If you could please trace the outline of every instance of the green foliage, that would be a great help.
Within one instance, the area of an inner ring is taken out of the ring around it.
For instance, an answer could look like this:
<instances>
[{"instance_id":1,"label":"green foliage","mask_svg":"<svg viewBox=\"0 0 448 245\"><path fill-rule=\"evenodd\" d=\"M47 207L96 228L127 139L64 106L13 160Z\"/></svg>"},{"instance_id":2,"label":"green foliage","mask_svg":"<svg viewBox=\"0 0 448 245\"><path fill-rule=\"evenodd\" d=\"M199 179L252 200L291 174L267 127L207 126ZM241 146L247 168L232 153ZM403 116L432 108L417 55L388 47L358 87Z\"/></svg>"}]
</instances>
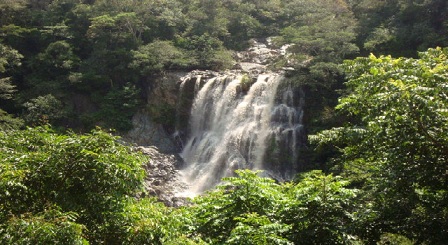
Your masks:
<instances>
[{"instance_id":1,"label":"green foliage","mask_svg":"<svg viewBox=\"0 0 448 245\"><path fill-rule=\"evenodd\" d=\"M11 82L9 78L0 78L0 99L10 99L12 98L12 94L16 91L15 88L15 86L11 84Z\"/></svg>"},{"instance_id":2,"label":"green foliage","mask_svg":"<svg viewBox=\"0 0 448 245\"><path fill-rule=\"evenodd\" d=\"M238 177L225 178L224 183L215 190L195 199L194 211L196 226L196 231L201 238L214 244L328 244L345 244L357 241L352 229L354 224L353 214L355 210L352 200L356 197L356 191L345 188L348 183L330 175L325 175L318 171L308 173L303 175L297 184L291 183L278 184L272 179L257 176L257 172L252 172L248 170L237 170Z\"/></svg>"},{"instance_id":3,"label":"green foliage","mask_svg":"<svg viewBox=\"0 0 448 245\"><path fill-rule=\"evenodd\" d=\"M175 129L176 123L176 109L175 107L168 104L163 104L159 105L153 105L146 107L148 115L150 115L153 121L162 125L169 126L170 126Z\"/></svg>"},{"instance_id":4,"label":"green foliage","mask_svg":"<svg viewBox=\"0 0 448 245\"><path fill-rule=\"evenodd\" d=\"M275 222L272 222L269 218L265 216L261 216L257 213L248 213L234 219L238 222L236 226L232 231L229 238L226 242L226 244L245 244L249 245L254 244L260 245L277 244L287 244L289 245L294 244L288 240L280 235L285 233L291 229L291 227L287 225Z\"/></svg>"},{"instance_id":5,"label":"green foliage","mask_svg":"<svg viewBox=\"0 0 448 245\"><path fill-rule=\"evenodd\" d=\"M392 31L382 26L379 27L373 30L372 35L367 38L365 43L364 44L364 48L371 51L376 49L379 46L391 41L394 37Z\"/></svg>"},{"instance_id":6,"label":"green foliage","mask_svg":"<svg viewBox=\"0 0 448 245\"><path fill-rule=\"evenodd\" d=\"M3 0L1 1L0 2L0 8L14 8L12 9L19 8L24 8L27 1L28 0L21 0L13 1Z\"/></svg>"},{"instance_id":7,"label":"green foliage","mask_svg":"<svg viewBox=\"0 0 448 245\"><path fill-rule=\"evenodd\" d=\"M174 46L171 41L155 41L149 44L141 46L136 51L132 51L133 56L133 60L131 64L130 63L130 68L135 69L143 75L148 76L154 75L164 70L171 69L176 69L185 68L192 65L196 63L195 59L186 56L186 52L179 49Z\"/></svg>"},{"instance_id":8,"label":"green foliage","mask_svg":"<svg viewBox=\"0 0 448 245\"><path fill-rule=\"evenodd\" d=\"M196 35L186 38L179 38L177 41L178 45L188 50L192 50L192 53L191 53L197 62L197 66L207 69L220 70L224 69L229 68L233 65L233 59L231 53L223 47L222 41L215 37L214 37L207 33L200 35Z\"/></svg>"},{"instance_id":9,"label":"green foliage","mask_svg":"<svg viewBox=\"0 0 448 245\"><path fill-rule=\"evenodd\" d=\"M141 155L131 152L129 148L119 144L116 138L104 132L97 130L85 135L77 135L73 133L66 135L59 135L46 128L29 129L21 131L9 131L0 133L0 157L2 161L0 167L0 208L2 212L0 218L0 224L8 226L10 219L16 217L20 218L30 214L30 220L29 229L36 227L33 222L40 222L40 214L55 206L63 213L72 212L76 214L70 221L86 226L87 232L82 235L92 242L102 236L97 228L103 226L107 219L107 213L120 211L127 198L141 191L144 172L141 166L144 159ZM60 225L79 229L79 227L71 223L58 223L50 218L48 226L52 229L59 229ZM12 229L23 229L15 225ZM23 222L17 219L17 225Z\"/></svg>"},{"instance_id":10,"label":"green foliage","mask_svg":"<svg viewBox=\"0 0 448 245\"><path fill-rule=\"evenodd\" d=\"M387 233L382 235L380 241L376 244L380 245L384 244L395 245L412 245L416 244L412 241L403 236L402 236L395 234Z\"/></svg>"},{"instance_id":11,"label":"green foliage","mask_svg":"<svg viewBox=\"0 0 448 245\"><path fill-rule=\"evenodd\" d=\"M274 221L273 217L275 213L274 207L280 200L283 197L279 191L279 186L271 179L258 177L256 172L252 172L248 170L237 170L238 177L230 177L224 179L225 183L217 188L217 190L195 200L198 226L197 231L203 236L205 241L209 240L215 243L225 242L233 231L233 240L242 233L241 226L252 229L250 219L247 215L259 215L259 219L265 220L266 226L271 222L268 220ZM271 235L279 235L275 233Z\"/></svg>"},{"instance_id":12,"label":"green foliage","mask_svg":"<svg viewBox=\"0 0 448 245\"><path fill-rule=\"evenodd\" d=\"M36 244L58 244L56 243L71 245L83 245L89 243L82 237L85 226L75 223L76 217L76 213L63 213L56 209L50 209L36 215L26 214L22 215L19 217L13 217L8 220L6 224L0 225L0 242L3 244L27 245Z\"/></svg>"},{"instance_id":13,"label":"green foliage","mask_svg":"<svg viewBox=\"0 0 448 245\"><path fill-rule=\"evenodd\" d=\"M16 50L12 49L12 48L2 44L0 44L0 73L4 73L8 70L7 69L11 68L15 66L19 66L21 65L20 60L24 57Z\"/></svg>"},{"instance_id":14,"label":"green foliage","mask_svg":"<svg viewBox=\"0 0 448 245\"><path fill-rule=\"evenodd\" d=\"M282 29L280 42L285 43L294 44L289 49L293 54L291 63L302 77L297 79L301 82L310 84L318 82L322 86L330 86L335 80L335 76L341 72L336 65L349 55L355 54L358 50L354 42L356 36L355 29L356 21L350 9L344 2L336 0L332 1L325 1L316 0L312 1L291 1L287 3L286 13L293 16L286 27Z\"/></svg>"},{"instance_id":15,"label":"green foliage","mask_svg":"<svg viewBox=\"0 0 448 245\"><path fill-rule=\"evenodd\" d=\"M196 244L201 244L199 240L190 238L186 235L188 231L188 226L191 225L188 214L184 209L174 209L168 208L161 203L157 203L151 199L144 199L137 201L129 201L125 206L122 212L113 214L109 218L110 222L107 228L110 232L106 238L107 244Z\"/></svg>"},{"instance_id":16,"label":"green foliage","mask_svg":"<svg viewBox=\"0 0 448 245\"><path fill-rule=\"evenodd\" d=\"M40 96L34 99L29 102L23 103L26 110L24 118L28 125L44 125L59 119L64 116L63 107L62 103L56 98L53 95L49 94L44 96Z\"/></svg>"},{"instance_id":17,"label":"green foliage","mask_svg":"<svg viewBox=\"0 0 448 245\"><path fill-rule=\"evenodd\" d=\"M13 69L21 65L21 59L24 57L17 51L8 46L4 45L0 43L0 102L3 100L9 100L13 98L13 95L16 91L16 86L12 84L10 74ZM18 128L23 124L22 120L15 118L2 109L3 105L0 108L0 130L5 130L9 129Z\"/></svg>"},{"instance_id":18,"label":"green foliage","mask_svg":"<svg viewBox=\"0 0 448 245\"><path fill-rule=\"evenodd\" d=\"M104 126L110 126L115 129L123 131L130 130L132 126L131 118L135 113L140 102L138 98L139 91L133 84L127 84L120 89L115 89L110 91L105 97L102 103L102 107L98 114L99 119L98 117L97 121L104 124Z\"/></svg>"},{"instance_id":19,"label":"green foliage","mask_svg":"<svg viewBox=\"0 0 448 245\"><path fill-rule=\"evenodd\" d=\"M68 42L64 41L55 41L57 42L50 43L43 53L39 54L37 57L40 62L40 65L48 65L48 72L53 76L57 75L55 73L59 70L65 71L70 70L76 66L79 61L73 52L73 48ZM44 69L46 68L41 68Z\"/></svg>"},{"instance_id":20,"label":"green foliage","mask_svg":"<svg viewBox=\"0 0 448 245\"><path fill-rule=\"evenodd\" d=\"M18 129L22 127L24 123L20 118L16 118L11 115L0 109L0 131L3 130L5 130Z\"/></svg>"},{"instance_id":21,"label":"green foliage","mask_svg":"<svg viewBox=\"0 0 448 245\"><path fill-rule=\"evenodd\" d=\"M8 70L21 65L21 60L23 57L18 51L0 43L0 99L11 99L12 95L15 91L15 85L11 84L10 77L8 77Z\"/></svg>"},{"instance_id":22,"label":"green foliage","mask_svg":"<svg viewBox=\"0 0 448 245\"><path fill-rule=\"evenodd\" d=\"M91 24L87 33L89 39L91 39L97 45L102 48L112 49L118 46L123 45L136 45L139 40L140 33L143 27L138 19L134 13L120 13L112 17L108 14L95 17L91 19Z\"/></svg>"},{"instance_id":23,"label":"green foliage","mask_svg":"<svg viewBox=\"0 0 448 245\"><path fill-rule=\"evenodd\" d=\"M443 0L410 1L404 0L385 1L365 0L359 1L349 1L355 14L359 20L358 39L359 46L364 48L364 53L373 52L383 54L392 54L396 56L416 56L418 51L423 51L431 47L448 45L446 19L448 13L447 2Z\"/></svg>"},{"instance_id":24,"label":"green foliage","mask_svg":"<svg viewBox=\"0 0 448 245\"><path fill-rule=\"evenodd\" d=\"M281 214L286 223L292 226L288 236L292 242L303 244L350 244L357 241L353 228L355 222L353 214L355 211L354 200L356 196L356 190L352 190L344 187L350 184L339 177L324 174L320 171L313 171L308 173L303 174L298 184L294 186L286 186L289 199L282 208Z\"/></svg>"},{"instance_id":25,"label":"green foliage","mask_svg":"<svg viewBox=\"0 0 448 245\"><path fill-rule=\"evenodd\" d=\"M240 86L242 91L245 92L249 91L249 90L251 86L254 82L254 80L250 78L247 74L244 74L241 78Z\"/></svg>"},{"instance_id":26,"label":"green foliage","mask_svg":"<svg viewBox=\"0 0 448 245\"><path fill-rule=\"evenodd\" d=\"M448 142L447 113L448 103L446 89L448 78L448 49L436 48L420 54L420 59L400 58L395 59L389 56L371 56L344 62L349 80L346 84L351 93L341 99L338 108L359 118L359 124L342 129L331 130L319 135L321 142L344 142L340 146L342 151L341 164L350 173L365 176L366 201L366 209L359 214L366 226L364 236L377 239L380 234L386 231L405 235L413 239L418 243L441 244L446 240L448 218L446 205L448 201L446 189L446 160L448 153L446 146ZM342 134L338 132L351 132L351 134Z\"/></svg>"}]
</instances>

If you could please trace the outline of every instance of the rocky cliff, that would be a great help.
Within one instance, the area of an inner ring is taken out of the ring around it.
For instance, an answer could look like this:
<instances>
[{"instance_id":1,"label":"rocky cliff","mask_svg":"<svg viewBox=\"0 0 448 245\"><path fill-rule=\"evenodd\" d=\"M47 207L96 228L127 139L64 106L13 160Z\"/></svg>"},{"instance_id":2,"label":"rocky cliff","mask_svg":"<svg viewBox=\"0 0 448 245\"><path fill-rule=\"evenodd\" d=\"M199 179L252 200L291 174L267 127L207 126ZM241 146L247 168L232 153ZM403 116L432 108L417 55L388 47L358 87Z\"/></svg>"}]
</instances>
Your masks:
<instances>
[{"instance_id":1,"label":"rocky cliff","mask_svg":"<svg viewBox=\"0 0 448 245\"><path fill-rule=\"evenodd\" d=\"M156 196L169 205L177 205L173 195L174 191L181 189L183 184L177 181L177 169L183 165L182 160L177 154L181 152L188 135L188 125L191 109L195 95L203 84L201 81L206 81L211 78L226 75L242 75L248 78L246 84L242 84L239 89L247 90L255 81L258 75L265 73L272 69L279 60L287 61L288 57L287 49L288 45L280 47L273 46L271 38L256 40L251 40L251 47L247 50L235 54L236 63L233 70L217 72L213 71L199 71L183 72L175 71L166 73L149 83L145 89L146 99L146 104L133 118L133 129L122 137L127 141L138 146L141 151L150 156L151 160L146 167L148 174L147 181L149 194Z\"/></svg>"}]
</instances>

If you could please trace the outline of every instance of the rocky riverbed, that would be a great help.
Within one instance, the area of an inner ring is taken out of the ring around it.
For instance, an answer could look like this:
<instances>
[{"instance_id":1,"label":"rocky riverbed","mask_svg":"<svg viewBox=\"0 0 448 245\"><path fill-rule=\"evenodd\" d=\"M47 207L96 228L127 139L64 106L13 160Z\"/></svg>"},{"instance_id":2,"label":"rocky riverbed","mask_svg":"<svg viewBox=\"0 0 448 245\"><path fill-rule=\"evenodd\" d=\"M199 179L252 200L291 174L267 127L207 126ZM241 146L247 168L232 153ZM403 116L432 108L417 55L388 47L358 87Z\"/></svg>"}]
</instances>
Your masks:
<instances>
[{"instance_id":1,"label":"rocky riverbed","mask_svg":"<svg viewBox=\"0 0 448 245\"><path fill-rule=\"evenodd\" d=\"M163 153L158 150L157 147L151 146L140 146L136 148L151 159L147 162L144 167L146 171L145 185L148 195L156 197L159 201L163 202L166 206L176 207L184 205L189 201L185 198L176 196L176 193L185 188L185 184L180 182L178 176L178 170L177 170L182 163L182 159L176 154Z\"/></svg>"}]
</instances>

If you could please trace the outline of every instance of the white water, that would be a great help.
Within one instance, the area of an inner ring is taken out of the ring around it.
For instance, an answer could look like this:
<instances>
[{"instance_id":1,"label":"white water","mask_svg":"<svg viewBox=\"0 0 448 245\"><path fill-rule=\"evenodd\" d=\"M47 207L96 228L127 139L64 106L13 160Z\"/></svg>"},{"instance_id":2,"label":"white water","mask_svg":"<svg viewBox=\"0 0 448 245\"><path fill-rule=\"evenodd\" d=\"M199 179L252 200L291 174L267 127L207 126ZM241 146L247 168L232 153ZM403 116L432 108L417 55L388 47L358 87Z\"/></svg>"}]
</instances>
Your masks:
<instances>
[{"instance_id":1,"label":"white water","mask_svg":"<svg viewBox=\"0 0 448 245\"><path fill-rule=\"evenodd\" d=\"M294 164L297 160L298 138L302 128L302 101L298 109L293 106L293 91L290 87L283 91L281 95L276 94L283 76L276 74L259 75L257 80L245 94L242 90L242 76L222 76L209 79L200 89L201 77L196 78L197 91L191 111L189 126L189 138L181 154L187 166L180 172L184 182L189 184L189 189L180 195L194 196L218 184L222 177L231 176L235 170L243 168L264 170L280 178L287 178L294 173ZM291 160L290 167L277 167L270 165L265 160L266 153L273 143L286 149L269 150L278 154L288 154L287 158Z\"/></svg>"}]
</instances>

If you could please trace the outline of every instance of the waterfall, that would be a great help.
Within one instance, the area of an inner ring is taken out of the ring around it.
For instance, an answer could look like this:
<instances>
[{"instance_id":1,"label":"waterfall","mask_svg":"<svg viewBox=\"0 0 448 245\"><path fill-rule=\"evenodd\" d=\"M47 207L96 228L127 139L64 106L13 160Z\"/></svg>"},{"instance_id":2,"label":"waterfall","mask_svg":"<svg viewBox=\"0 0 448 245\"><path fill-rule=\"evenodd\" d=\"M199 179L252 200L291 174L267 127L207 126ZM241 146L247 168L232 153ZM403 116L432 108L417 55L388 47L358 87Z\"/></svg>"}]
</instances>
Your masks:
<instances>
[{"instance_id":1,"label":"waterfall","mask_svg":"<svg viewBox=\"0 0 448 245\"><path fill-rule=\"evenodd\" d=\"M243 168L247 169L262 170L267 174L279 179L289 179L296 171L296 166L298 158L298 151L303 141L302 111L303 101L303 92L294 88L289 84L282 84L283 78L280 74L271 73L259 75L254 82L245 75L222 75L206 79L199 76L184 79L180 88L185 87L184 83L189 81L195 84L188 87L195 89L186 135L188 135L181 156L184 160L185 168L180 172L184 182L189 184L188 194L195 195L218 184L222 177L231 176L234 170Z\"/></svg>"}]
</instances>

